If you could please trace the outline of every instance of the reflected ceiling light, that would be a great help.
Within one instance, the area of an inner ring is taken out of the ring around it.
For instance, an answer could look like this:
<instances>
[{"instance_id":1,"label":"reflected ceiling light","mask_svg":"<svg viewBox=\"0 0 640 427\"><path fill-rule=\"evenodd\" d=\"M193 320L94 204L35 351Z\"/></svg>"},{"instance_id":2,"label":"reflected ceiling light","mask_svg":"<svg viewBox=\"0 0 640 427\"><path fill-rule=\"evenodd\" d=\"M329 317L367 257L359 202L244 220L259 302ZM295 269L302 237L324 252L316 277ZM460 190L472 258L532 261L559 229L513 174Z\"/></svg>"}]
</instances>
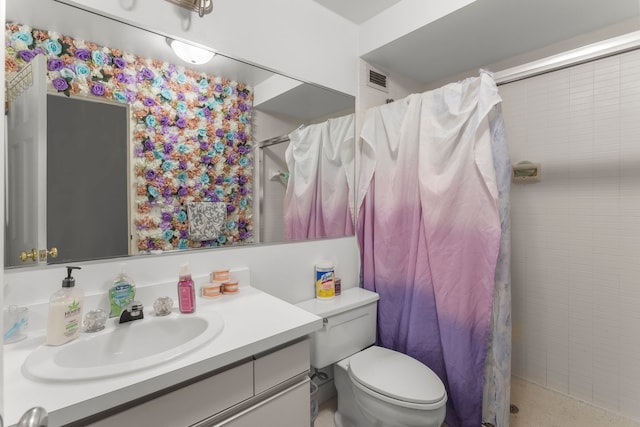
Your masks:
<instances>
[{"instance_id":1,"label":"reflected ceiling light","mask_svg":"<svg viewBox=\"0 0 640 427\"><path fill-rule=\"evenodd\" d=\"M211 13L213 8L212 4L212 0L166 0L172 3L190 10L198 12L199 16L202 17L206 14Z\"/></svg>"},{"instance_id":2,"label":"reflected ceiling light","mask_svg":"<svg viewBox=\"0 0 640 427\"><path fill-rule=\"evenodd\" d=\"M167 41L176 55L182 60L191 64L204 64L211 60L214 56L215 52L173 39L167 39Z\"/></svg>"}]
</instances>

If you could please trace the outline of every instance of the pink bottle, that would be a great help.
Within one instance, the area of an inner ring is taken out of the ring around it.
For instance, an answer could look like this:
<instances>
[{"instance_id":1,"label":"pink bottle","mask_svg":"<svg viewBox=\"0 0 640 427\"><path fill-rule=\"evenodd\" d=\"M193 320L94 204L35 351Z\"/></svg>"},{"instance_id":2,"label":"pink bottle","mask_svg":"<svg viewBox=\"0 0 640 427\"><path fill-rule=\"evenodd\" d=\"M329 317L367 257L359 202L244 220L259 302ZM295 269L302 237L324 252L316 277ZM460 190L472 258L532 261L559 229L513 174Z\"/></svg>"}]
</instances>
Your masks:
<instances>
[{"instance_id":1,"label":"pink bottle","mask_svg":"<svg viewBox=\"0 0 640 427\"><path fill-rule=\"evenodd\" d=\"M193 313L195 310L195 287L191 275L188 263L180 265L178 288L178 293L179 309L181 313Z\"/></svg>"}]
</instances>

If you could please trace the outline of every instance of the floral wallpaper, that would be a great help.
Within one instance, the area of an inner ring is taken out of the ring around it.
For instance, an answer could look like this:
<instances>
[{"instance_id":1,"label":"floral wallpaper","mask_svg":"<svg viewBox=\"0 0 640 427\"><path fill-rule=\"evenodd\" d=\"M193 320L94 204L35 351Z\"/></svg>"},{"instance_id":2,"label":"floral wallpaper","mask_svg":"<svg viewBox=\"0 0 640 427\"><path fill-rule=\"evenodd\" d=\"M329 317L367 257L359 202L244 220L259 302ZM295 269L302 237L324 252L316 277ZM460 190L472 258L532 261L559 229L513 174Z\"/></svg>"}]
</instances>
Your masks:
<instances>
[{"instance_id":1,"label":"floral wallpaper","mask_svg":"<svg viewBox=\"0 0 640 427\"><path fill-rule=\"evenodd\" d=\"M48 83L51 88L68 96L75 95L102 97L130 105L133 135L135 187L134 226L133 235L139 251L182 249L193 247L208 247L252 242L252 161L251 117L253 96L251 88L241 83L187 69L177 65L141 57L48 31L33 29L24 25L8 23L6 27L6 68L8 77L29 62L38 54L47 57ZM187 208L188 202L221 202L226 204L227 217L224 230L215 240L199 241L189 240Z\"/></svg>"}]
</instances>

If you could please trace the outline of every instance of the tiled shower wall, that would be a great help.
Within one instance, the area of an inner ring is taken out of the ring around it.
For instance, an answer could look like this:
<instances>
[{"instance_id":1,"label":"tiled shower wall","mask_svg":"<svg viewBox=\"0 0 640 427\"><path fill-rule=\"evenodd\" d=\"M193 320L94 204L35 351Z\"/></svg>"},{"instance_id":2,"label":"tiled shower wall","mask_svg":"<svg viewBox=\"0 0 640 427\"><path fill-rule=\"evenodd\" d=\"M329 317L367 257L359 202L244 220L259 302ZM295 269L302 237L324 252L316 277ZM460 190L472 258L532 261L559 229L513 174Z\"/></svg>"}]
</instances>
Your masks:
<instances>
[{"instance_id":1,"label":"tiled shower wall","mask_svg":"<svg viewBox=\"0 0 640 427\"><path fill-rule=\"evenodd\" d=\"M634 51L501 86L505 122L512 163L527 160L542 163L542 179L540 183L512 184L512 199L513 374L625 416L640 420L640 258L640 51Z\"/></svg>"}]
</instances>

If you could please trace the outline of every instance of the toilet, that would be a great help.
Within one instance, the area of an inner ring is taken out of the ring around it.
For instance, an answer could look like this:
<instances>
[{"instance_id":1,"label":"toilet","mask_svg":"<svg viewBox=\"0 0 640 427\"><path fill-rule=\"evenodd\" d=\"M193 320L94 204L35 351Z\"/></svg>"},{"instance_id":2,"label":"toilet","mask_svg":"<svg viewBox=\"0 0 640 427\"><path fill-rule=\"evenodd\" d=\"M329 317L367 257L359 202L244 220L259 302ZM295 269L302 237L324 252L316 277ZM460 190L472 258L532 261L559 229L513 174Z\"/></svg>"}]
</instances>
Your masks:
<instances>
[{"instance_id":1,"label":"toilet","mask_svg":"<svg viewBox=\"0 0 640 427\"><path fill-rule=\"evenodd\" d=\"M375 345L378 294L361 288L352 288L343 291L341 295L328 300L316 299L301 302L298 306L323 318L323 328L311 335L311 366L318 369L333 365L335 386L337 391L337 411L334 418L336 427L440 427L445 419L447 396L443 383L433 371L419 361L401 353Z\"/></svg>"}]
</instances>

